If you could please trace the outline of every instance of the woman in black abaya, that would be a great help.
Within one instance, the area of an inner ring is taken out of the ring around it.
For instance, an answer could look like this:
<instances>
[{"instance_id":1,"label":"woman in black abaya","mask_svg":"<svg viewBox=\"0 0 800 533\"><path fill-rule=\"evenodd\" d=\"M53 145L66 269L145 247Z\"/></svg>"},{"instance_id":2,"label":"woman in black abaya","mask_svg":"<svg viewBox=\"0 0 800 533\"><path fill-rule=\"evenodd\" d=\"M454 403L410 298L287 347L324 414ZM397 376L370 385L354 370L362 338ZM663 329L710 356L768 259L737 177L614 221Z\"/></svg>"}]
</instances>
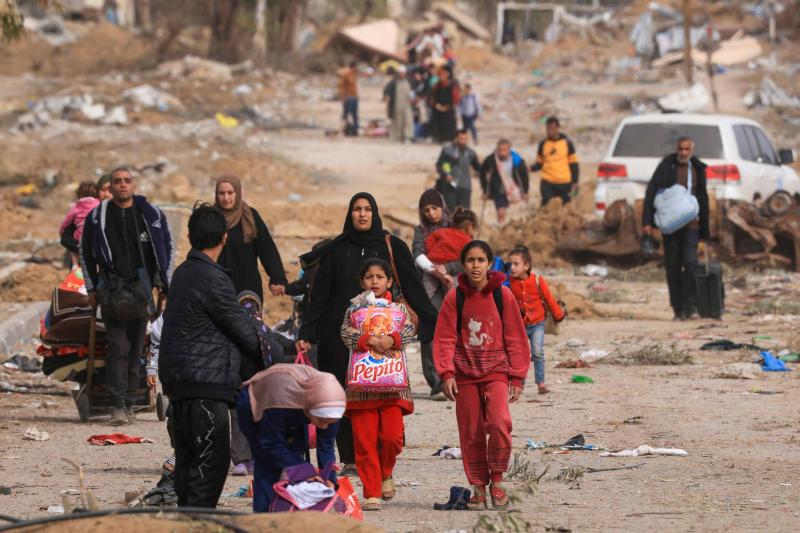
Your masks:
<instances>
[{"instance_id":1,"label":"woman in black abaya","mask_svg":"<svg viewBox=\"0 0 800 533\"><path fill-rule=\"evenodd\" d=\"M362 292L359 277L360 266L365 259L377 257L390 262L390 256L376 201L372 195L363 192L355 195L350 202L342 233L328 244L304 255L300 259L304 269L318 263L319 267L311 289L309 302L298 335L298 349L308 350L311 343L318 344L318 365L320 370L334 374L344 387L349 357L349 351L340 338L340 330L343 318L352 298ZM432 339L435 326L436 312L428 299L409 249L405 242L394 236L389 236L399 279L395 281L394 288L400 286L408 304L419 316L418 338L422 342L428 342ZM348 472L355 470L352 430L348 419L344 418L337 437L337 446L340 458Z\"/></svg>"}]
</instances>

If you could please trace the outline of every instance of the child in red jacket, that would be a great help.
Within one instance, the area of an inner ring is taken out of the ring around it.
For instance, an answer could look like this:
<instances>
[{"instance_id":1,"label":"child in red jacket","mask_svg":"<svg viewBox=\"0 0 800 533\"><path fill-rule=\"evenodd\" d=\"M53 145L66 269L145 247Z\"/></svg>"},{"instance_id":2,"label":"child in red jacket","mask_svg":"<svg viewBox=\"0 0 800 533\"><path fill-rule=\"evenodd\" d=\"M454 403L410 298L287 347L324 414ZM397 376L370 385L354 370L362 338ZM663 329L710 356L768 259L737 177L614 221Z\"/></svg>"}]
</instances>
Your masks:
<instances>
[{"instance_id":1,"label":"child in red jacket","mask_svg":"<svg viewBox=\"0 0 800 533\"><path fill-rule=\"evenodd\" d=\"M540 395L550 392L545 383L545 371L543 345L545 332L546 314L545 304L556 322L562 321L565 315L564 311L552 295L544 277L531 272L532 257L527 247L520 246L513 249L509 255L510 265L510 287L521 310L529 339L534 366L535 381Z\"/></svg>"},{"instance_id":2,"label":"child in red jacket","mask_svg":"<svg viewBox=\"0 0 800 533\"><path fill-rule=\"evenodd\" d=\"M524 324L513 294L503 284L505 277L501 272L489 272L494 255L488 244L482 241L472 241L462 250L461 261L466 271L459 276L458 287L447 294L440 311L434 338L434 360L436 368L444 383L443 392L452 401L456 401L456 412L465 474L475 489L468 506L472 508L487 507L486 486L491 482L490 495L495 508L505 508L510 501L502 480L508 466L512 445L511 433L512 427L509 405L520 398L530 364L530 350Z\"/></svg>"},{"instance_id":3,"label":"child in red jacket","mask_svg":"<svg viewBox=\"0 0 800 533\"><path fill-rule=\"evenodd\" d=\"M414 339L416 332L406 308L403 304L393 303L390 290L392 283L392 268L385 260L371 257L362 264L360 274L361 284L365 292L351 300L352 306L347 310L341 329L341 339L351 349L351 359L347 382L347 415L352 422L356 465L363 487L364 502L362 506L363 510L381 510L381 500L391 500L395 494L395 486L392 476L397 456L401 453L404 442L404 416L413 413L413 405L404 352L406 345ZM377 380L370 378L356 378L358 369L363 369L363 376L379 374L378 370L393 368L396 375L404 373L403 385L386 390L364 384ZM368 355L355 366L353 361L354 353ZM362 322L359 326L354 314L361 313Z\"/></svg>"}]
</instances>

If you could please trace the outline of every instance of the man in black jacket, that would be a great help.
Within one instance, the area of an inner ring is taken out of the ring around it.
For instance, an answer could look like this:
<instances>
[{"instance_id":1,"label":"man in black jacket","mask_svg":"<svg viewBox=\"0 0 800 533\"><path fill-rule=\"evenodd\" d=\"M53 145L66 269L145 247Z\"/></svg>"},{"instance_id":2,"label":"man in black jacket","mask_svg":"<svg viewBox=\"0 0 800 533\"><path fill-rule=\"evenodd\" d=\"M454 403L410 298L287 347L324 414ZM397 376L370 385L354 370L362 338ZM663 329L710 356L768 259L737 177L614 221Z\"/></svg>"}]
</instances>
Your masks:
<instances>
[{"instance_id":1,"label":"man in black jacket","mask_svg":"<svg viewBox=\"0 0 800 533\"><path fill-rule=\"evenodd\" d=\"M106 333L107 351L105 362L105 382L111 397L112 413L109 425L118 426L134 421L132 408L141 385L142 355L148 314L154 311L152 290L155 286L160 292L167 292L169 271L172 259L172 241L166 217L162 211L149 203L144 196L135 195L134 174L124 166L113 170L109 177L111 199L104 199L86 218L80 245L80 257L89 303L95 309L100 299L100 309ZM127 316L116 315L112 305L104 306L113 302L114 288L120 280L139 288L145 293L141 301L147 300L140 309L126 310ZM98 292L107 297L98 299Z\"/></svg>"},{"instance_id":2,"label":"man in black jacket","mask_svg":"<svg viewBox=\"0 0 800 533\"><path fill-rule=\"evenodd\" d=\"M687 137L681 137L677 144L677 153L666 156L657 167L647 187L644 203L642 220L643 232L647 235L654 234L655 198L657 193L678 183L686 187L690 187L691 193L697 200L699 208L699 216L680 229L668 235L663 235L664 243L665 267L670 297L670 303L674 312L674 319L679 320L698 317L697 310L697 294L696 279L697 253L699 241L709 239L709 205L706 184L706 165L693 155L694 141Z\"/></svg>"},{"instance_id":3,"label":"man in black jacket","mask_svg":"<svg viewBox=\"0 0 800 533\"><path fill-rule=\"evenodd\" d=\"M206 204L195 208L189 220L189 240L192 247L185 262L175 270L165 314L160 346L159 373L165 393L170 399L173 410L176 464L175 469L175 486L179 506L216 507L226 479L230 457L230 424L228 410L234 403L236 392L240 385L242 369L248 367L248 374L263 368L257 333L243 308L238 302L229 271L218 265L217 260L226 241L226 221L221 210Z\"/></svg>"}]
</instances>

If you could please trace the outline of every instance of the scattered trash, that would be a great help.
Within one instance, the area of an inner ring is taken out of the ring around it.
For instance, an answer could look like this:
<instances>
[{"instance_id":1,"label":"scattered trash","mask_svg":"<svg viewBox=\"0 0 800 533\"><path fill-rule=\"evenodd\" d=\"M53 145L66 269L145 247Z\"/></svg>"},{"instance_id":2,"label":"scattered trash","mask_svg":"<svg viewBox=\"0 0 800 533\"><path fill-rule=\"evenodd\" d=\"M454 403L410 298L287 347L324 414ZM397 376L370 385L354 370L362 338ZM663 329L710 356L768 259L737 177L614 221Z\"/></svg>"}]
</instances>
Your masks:
<instances>
[{"instance_id":1,"label":"scattered trash","mask_svg":"<svg viewBox=\"0 0 800 533\"><path fill-rule=\"evenodd\" d=\"M687 113L705 110L711 102L711 97L705 85L702 83L697 82L687 89L680 90L660 98L656 101L663 111L681 112Z\"/></svg>"},{"instance_id":2,"label":"scattered trash","mask_svg":"<svg viewBox=\"0 0 800 533\"><path fill-rule=\"evenodd\" d=\"M762 106L766 107L785 108L800 108L800 98L789 96L784 90L780 89L772 79L766 77L762 79L760 88L751 90L744 96L742 101L746 107Z\"/></svg>"},{"instance_id":3,"label":"scattered trash","mask_svg":"<svg viewBox=\"0 0 800 533\"><path fill-rule=\"evenodd\" d=\"M436 510L468 510L467 503L471 496L471 490L466 488L457 486L451 486L449 500L445 503L434 503L433 508Z\"/></svg>"},{"instance_id":4,"label":"scattered trash","mask_svg":"<svg viewBox=\"0 0 800 533\"><path fill-rule=\"evenodd\" d=\"M625 424L641 424L643 420L643 416L634 416L623 420L624 425Z\"/></svg>"},{"instance_id":5,"label":"scattered trash","mask_svg":"<svg viewBox=\"0 0 800 533\"><path fill-rule=\"evenodd\" d=\"M527 449L530 450L543 449L549 447L548 443L543 441L539 442L540 441L534 441L533 439L529 438L526 445Z\"/></svg>"},{"instance_id":6,"label":"scattered trash","mask_svg":"<svg viewBox=\"0 0 800 533\"><path fill-rule=\"evenodd\" d=\"M586 343L580 339L574 338L567 341L566 346L572 348L576 348L581 347L586 345Z\"/></svg>"},{"instance_id":7,"label":"scattered trash","mask_svg":"<svg viewBox=\"0 0 800 533\"><path fill-rule=\"evenodd\" d=\"M214 81L226 81L232 79L232 71L234 67L223 63L197 57L190 55L186 55L183 59L161 63L158 67L157 72L159 76L168 76L174 78L181 78L200 79Z\"/></svg>"},{"instance_id":8,"label":"scattered trash","mask_svg":"<svg viewBox=\"0 0 800 533\"><path fill-rule=\"evenodd\" d=\"M4 486L0 486L0 495L11 495L12 492L11 487Z\"/></svg>"},{"instance_id":9,"label":"scattered trash","mask_svg":"<svg viewBox=\"0 0 800 533\"><path fill-rule=\"evenodd\" d=\"M36 358L18 354L7 360L3 365L4 367L12 370L16 370L29 373L36 373L42 371L42 362Z\"/></svg>"},{"instance_id":10,"label":"scattered trash","mask_svg":"<svg viewBox=\"0 0 800 533\"><path fill-rule=\"evenodd\" d=\"M288 194L287 200L290 202L294 202L294 203L303 201L303 197L300 193L292 192Z\"/></svg>"},{"instance_id":11,"label":"scattered trash","mask_svg":"<svg viewBox=\"0 0 800 533\"><path fill-rule=\"evenodd\" d=\"M34 426L32 427L28 427L23 435L23 440L42 441L46 441L50 439L49 433L43 430L39 430Z\"/></svg>"},{"instance_id":12,"label":"scattered trash","mask_svg":"<svg viewBox=\"0 0 800 533\"><path fill-rule=\"evenodd\" d=\"M449 459L460 459L462 455L461 454L461 449L457 447L452 447L445 444L431 456L436 456Z\"/></svg>"},{"instance_id":13,"label":"scattered trash","mask_svg":"<svg viewBox=\"0 0 800 533\"><path fill-rule=\"evenodd\" d=\"M227 115L220 112L215 113L215 118L218 124L222 127L228 129L237 127L239 123L238 119L232 116Z\"/></svg>"},{"instance_id":14,"label":"scattered trash","mask_svg":"<svg viewBox=\"0 0 800 533\"><path fill-rule=\"evenodd\" d=\"M251 86L245 83L246 84L241 84L234 88L233 93L240 96L252 94L253 90Z\"/></svg>"},{"instance_id":15,"label":"scattered trash","mask_svg":"<svg viewBox=\"0 0 800 533\"><path fill-rule=\"evenodd\" d=\"M721 366L714 375L719 378L742 379L758 379L763 377L761 366L754 363L748 363L741 362L737 363L732 363Z\"/></svg>"},{"instance_id":16,"label":"scattered trash","mask_svg":"<svg viewBox=\"0 0 800 533\"><path fill-rule=\"evenodd\" d=\"M590 377L583 375L576 375L578 374L571 376L571 382L574 383L594 383L594 380Z\"/></svg>"},{"instance_id":17,"label":"scattered trash","mask_svg":"<svg viewBox=\"0 0 800 533\"><path fill-rule=\"evenodd\" d=\"M172 95L150 85L141 85L126 90L122 94L123 98L136 104L151 108L155 108L163 112L173 109L178 110L183 110L183 105L180 100Z\"/></svg>"},{"instance_id":18,"label":"scattered trash","mask_svg":"<svg viewBox=\"0 0 800 533\"><path fill-rule=\"evenodd\" d=\"M583 351L580 355L580 360L585 363L591 363L596 362L608 356L610 353L604 350L594 349Z\"/></svg>"},{"instance_id":19,"label":"scattered trash","mask_svg":"<svg viewBox=\"0 0 800 533\"><path fill-rule=\"evenodd\" d=\"M462 459L462 454L461 449L457 447L452 447L454 448L450 448L443 450L439 456L446 459Z\"/></svg>"},{"instance_id":20,"label":"scattered trash","mask_svg":"<svg viewBox=\"0 0 800 533\"><path fill-rule=\"evenodd\" d=\"M64 514L64 509L63 505L53 505L47 507L47 512L50 514Z\"/></svg>"},{"instance_id":21,"label":"scattered trash","mask_svg":"<svg viewBox=\"0 0 800 533\"><path fill-rule=\"evenodd\" d=\"M781 361L788 362L796 362L800 361L800 353L794 352L789 352L788 350L784 350L788 353L780 353L778 356Z\"/></svg>"},{"instance_id":22,"label":"scattered trash","mask_svg":"<svg viewBox=\"0 0 800 533\"><path fill-rule=\"evenodd\" d=\"M0 379L0 392L24 393L28 391L28 387L22 387L14 385L4 379Z\"/></svg>"},{"instance_id":23,"label":"scattered trash","mask_svg":"<svg viewBox=\"0 0 800 533\"><path fill-rule=\"evenodd\" d=\"M783 392L781 391L776 391L766 390L754 388L749 391L753 394L762 395L770 395L779 394Z\"/></svg>"},{"instance_id":24,"label":"scattered trash","mask_svg":"<svg viewBox=\"0 0 800 533\"><path fill-rule=\"evenodd\" d=\"M604 277L604 278L608 276L608 269L606 266L591 264L587 264L579 269L580 273L586 276L595 276Z\"/></svg>"},{"instance_id":25,"label":"scattered trash","mask_svg":"<svg viewBox=\"0 0 800 533\"><path fill-rule=\"evenodd\" d=\"M680 456L688 456L688 452L682 449L670 448L656 448L646 445L642 445L633 449L628 449L617 452L604 452L600 453L600 456L605 457L629 457L649 455Z\"/></svg>"},{"instance_id":26,"label":"scattered trash","mask_svg":"<svg viewBox=\"0 0 800 533\"><path fill-rule=\"evenodd\" d=\"M700 350L709 351L726 351L742 349L755 350L760 351L763 349L758 346L753 344L736 343L727 339L722 339L714 341L708 342L700 346Z\"/></svg>"},{"instance_id":27,"label":"scattered trash","mask_svg":"<svg viewBox=\"0 0 800 533\"><path fill-rule=\"evenodd\" d=\"M792 371L786 365L784 361L781 360L774 356L771 352L767 351L762 351L761 355L763 359L761 369L765 371Z\"/></svg>"},{"instance_id":28,"label":"scattered trash","mask_svg":"<svg viewBox=\"0 0 800 533\"><path fill-rule=\"evenodd\" d=\"M142 437L133 437L125 434L117 433L116 434L96 435L90 436L87 440L90 444L100 446L131 444L142 443L154 443L154 441L150 439Z\"/></svg>"}]
</instances>

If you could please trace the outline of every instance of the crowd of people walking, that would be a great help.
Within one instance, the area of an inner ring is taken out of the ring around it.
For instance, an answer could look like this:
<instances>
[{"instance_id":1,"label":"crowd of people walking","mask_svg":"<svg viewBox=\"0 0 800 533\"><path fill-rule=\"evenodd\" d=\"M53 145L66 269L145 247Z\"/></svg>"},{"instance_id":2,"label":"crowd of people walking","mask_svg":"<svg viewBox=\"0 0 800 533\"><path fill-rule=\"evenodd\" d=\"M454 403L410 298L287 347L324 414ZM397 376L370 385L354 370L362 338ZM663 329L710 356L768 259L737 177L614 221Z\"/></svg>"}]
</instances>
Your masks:
<instances>
[{"instance_id":1,"label":"crowd of people walking","mask_svg":"<svg viewBox=\"0 0 800 533\"><path fill-rule=\"evenodd\" d=\"M280 511L282 504L333 497L343 476L359 476L363 486L363 510L377 511L396 496L394 469L406 443L404 417L414 412L406 349L415 339L421 344L422 370L433 400L453 400L466 477L473 488L468 508L506 508L510 502L504 479L510 460L512 421L508 404L519 401L532 363L538 392L546 395L544 341L547 318L561 322L567 313L535 266L529 249L521 245L499 260L488 243L478 239L483 220L471 208L472 179L478 178L485 201L493 201L501 225L511 204L529 198L531 171L542 171L540 190L543 203L557 197L566 204L577 191L579 173L574 144L560 131L559 119L551 116L531 167L505 138L481 161L469 142L481 107L467 84L463 93L451 75L452 64L439 68L430 90L432 137L444 144L435 165L439 179L418 198L418 220L411 247L384 229L377 200L365 191L350 198L340 234L317 244L299 258L304 274L298 287L290 287L279 250L261 214L246 202L242 182L232 174L216 178L212 201L195 205L188 222L189 253L176 269L173 264L173 233L162 211L137 194L134 171L119 166L95 183L80 183L76 200L59 228L63 243L82 267L89 304L100 311L106 334L105 379L113 404L109 425L134 424L133 401L141 382L141 356L146 332L152 319L153 358L146 383L153 388L159 380L170 402L168 430L174 450L174 484L179 506L216 507L231 466L233 475L252 474L255 512ZM643 218L645 234L653 233L653 197L658 189L682 183L699 202L699 217L665 239L670 298L677 317L695 314L686 275L696 262L697 239L708 237L704 165L692 155L692 139L680 139L677 154L664 159L648 189ZM286 347L295 363L272 351L268 330L261 320L263 298L262 268L268 278L267 289L272 296L304 292L303 313L293 346ZM384 94L393 123L392 136L404 140L413 131L408 72L400 68ZM342 112L358 132L357 64L341 77ZM282 483L295 479L320 486L288 489ZM423 50L437 49L436 33L430 33ZM464 128L456 131L456 108L460 108ZM311 466L311 443L316 449L316 467ZM168 301L159 317L161 299ZM316 351L316 364L307 357Z\"/></svg>"}]
</instances>

